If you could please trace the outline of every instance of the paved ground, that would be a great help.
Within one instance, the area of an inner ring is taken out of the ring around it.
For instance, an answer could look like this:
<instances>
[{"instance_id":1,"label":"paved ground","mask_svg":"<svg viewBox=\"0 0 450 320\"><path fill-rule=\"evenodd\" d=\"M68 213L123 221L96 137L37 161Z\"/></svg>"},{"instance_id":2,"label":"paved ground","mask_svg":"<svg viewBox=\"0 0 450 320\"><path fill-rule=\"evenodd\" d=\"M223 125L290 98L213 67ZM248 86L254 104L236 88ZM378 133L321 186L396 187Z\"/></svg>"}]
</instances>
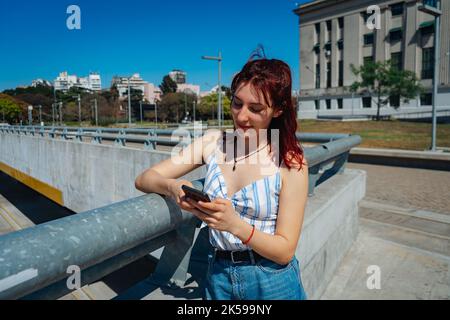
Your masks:
<instances>
[{"instance_id":1,"label":"paved ground","mask_svg":"<svg viewBox=\"0 0 450 320\"><path fill-rule=\"evenodd\" d=\"M353 246L346 255L321 299L385 299L389 300L402 299L414 300L429 299L450 299L450 172L371 165L359 164L349 164L348 167L362 169L367 172L367 183L366 196L360 203L359 213L360 219L358 236ZM378 284L375 277L379 271Z\"/></svg>"},{"instance_id":2,"label":"paved ground","mask_svg":"<svg viewBox=\"0 0 450 320\"><path fill-rule=\"evenodd\" d=\"M374 165L349 163L347 168L361 169L367 171L367 179L366 200L372 200L395 205L401 207L422 209L435 212L444 213L450 215L450 172L408 168Z\"/></svg>"}]
</instances>

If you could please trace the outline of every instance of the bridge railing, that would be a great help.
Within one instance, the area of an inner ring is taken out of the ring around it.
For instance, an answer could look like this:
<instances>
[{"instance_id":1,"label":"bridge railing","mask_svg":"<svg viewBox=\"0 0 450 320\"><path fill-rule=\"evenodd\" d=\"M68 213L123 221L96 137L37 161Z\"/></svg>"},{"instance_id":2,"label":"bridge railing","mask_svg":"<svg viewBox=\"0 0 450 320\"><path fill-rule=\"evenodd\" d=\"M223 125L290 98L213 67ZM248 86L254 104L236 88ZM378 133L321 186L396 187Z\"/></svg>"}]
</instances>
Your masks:
<instances>
[{"instance_id":1,"label":"bridge railing","mask_svg":"<svg viewBox=\"0 0 450 320\"><path fill-rule=\"evenodd\" d=\"M183 128L173 129L137 129L103 128L60 127L44 126L0 126L0 133L7 133L31 135L39 135L43 137L56 138L83 142L86 137L90 138L90 143L100 144L105 140L114 141L115 146L127 146L127 143L132 143L143 144L145 150L152 150L156 149L157 145L184 147L193 141L192 139L202 134L205 130L188 130ZM312 195L316 186L330 177L335 173L343 170L347 161L350 149L361 142L360 136L356 135L333 133L297 133L296 136L299 141L303 143L321 143L313 147L305 147L305 154L309 164L309 194Z\"/></svg>"},{"instance_id":2,"label":"bridge railing","mask_svg":"<svg viewBox=\"0 0 450 320\"><path fill-rule=\"evenodd\" d=\"M91 283L163 246L165 246L154 273L151 278L155 285L183 285L186 280L188 266L195 236L198 230L198 221L189 213L183 212L171 199L155 194L149 194L56 220L19 231L0 236L0 299L54 299L70 292L67 286L68 268L74 267L82 270L81 285ZM300 141L318 143L315 147L305 147L305 154L309 167L309 196L313 195L315 187L335 174L343 171L351 149L361 142L361 137L347 134L318 134L304 133L296 135ZM193 181L195 188L203 189L203 180ZM0 130L0 135L11 131ZM18 128L14 133L22 133Z\"/></svg>"}]
</instances>

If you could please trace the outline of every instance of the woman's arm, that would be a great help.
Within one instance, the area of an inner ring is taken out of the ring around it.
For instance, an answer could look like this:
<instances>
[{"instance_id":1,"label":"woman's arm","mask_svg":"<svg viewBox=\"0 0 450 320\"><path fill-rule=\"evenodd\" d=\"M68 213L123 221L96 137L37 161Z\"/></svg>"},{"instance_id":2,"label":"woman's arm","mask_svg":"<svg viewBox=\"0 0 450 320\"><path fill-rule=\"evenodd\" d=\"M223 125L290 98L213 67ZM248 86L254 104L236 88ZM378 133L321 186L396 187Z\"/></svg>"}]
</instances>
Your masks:
<instances>
[{"instance_id":1,"label":"woman's arm","mask_svg":"<svg viewBox=\"0 0 450 320\"><path fill-rule=\"evenodd\" d=\"M151 167L140 174L135 180L135 188L146 193L156 193L168 196L175 196L174 193L178 193L178 189L180 189L182 184L187 184L192 186L191 182L185 180L177 181L180 177L203 165L203 154L204 148L210 149L213 148L213 144L216 133L214 132L207 132L203 136L196 139L189 145L180 151L179 154L173 156Z\"/></svg>"}]
</instances>

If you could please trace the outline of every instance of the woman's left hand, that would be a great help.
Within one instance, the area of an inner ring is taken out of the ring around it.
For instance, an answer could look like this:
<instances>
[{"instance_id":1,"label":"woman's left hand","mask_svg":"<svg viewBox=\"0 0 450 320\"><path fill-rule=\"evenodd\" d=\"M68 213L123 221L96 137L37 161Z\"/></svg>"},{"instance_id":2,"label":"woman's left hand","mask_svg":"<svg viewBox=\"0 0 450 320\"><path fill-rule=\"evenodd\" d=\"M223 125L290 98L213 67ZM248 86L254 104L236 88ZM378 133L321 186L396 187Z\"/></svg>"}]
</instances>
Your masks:
<instances>
[{"instance_id":1,"label":"woman's left hand","mask_svg":"<svg viewBox=\"0 0 450 320\"><path fill-rule=\"evenodd\" d=\"M221 198L217 198L210 202L203 202L201 201L197 202L193 200L188 198L187 201L198 210L189 210L191 212L210 227L219 231L226 231L232 233L235 231L241 221L242 221L236 212L232 204L229 200Z\"/></svg>"}]
</instances>

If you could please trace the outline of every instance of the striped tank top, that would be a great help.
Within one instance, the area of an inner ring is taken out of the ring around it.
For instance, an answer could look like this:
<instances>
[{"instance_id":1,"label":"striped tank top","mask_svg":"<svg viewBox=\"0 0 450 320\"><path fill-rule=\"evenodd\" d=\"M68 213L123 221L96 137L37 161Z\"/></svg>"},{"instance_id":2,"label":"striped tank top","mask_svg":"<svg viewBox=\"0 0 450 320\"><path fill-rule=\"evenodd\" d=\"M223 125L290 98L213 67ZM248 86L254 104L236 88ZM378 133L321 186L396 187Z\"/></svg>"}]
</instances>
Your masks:
<instances>
[{"instance_id":1,"label":"striped tank top","mask_svg":"<svg viewBox=\"0 0 450 320\"><path fill-rule=\"evenodd\" d=\"M203 191L207 193L211 200L218 198L222 198L230 200L235 210L243 220L252 225L258 230L273 235L275 231L279 202L279 196L281 188L281 175L279 167L275 174L261 178L245 186L232 195L228 194L227 188L224 177L217 161L216 152L212 152L206 160L207 172L205 178ZM241 240L228 232L220 231L210 228L209 231L209 237L211 245L220 250L247 250L251 248L247 245L243 245Z\"/></svg>"}]
</instances>

